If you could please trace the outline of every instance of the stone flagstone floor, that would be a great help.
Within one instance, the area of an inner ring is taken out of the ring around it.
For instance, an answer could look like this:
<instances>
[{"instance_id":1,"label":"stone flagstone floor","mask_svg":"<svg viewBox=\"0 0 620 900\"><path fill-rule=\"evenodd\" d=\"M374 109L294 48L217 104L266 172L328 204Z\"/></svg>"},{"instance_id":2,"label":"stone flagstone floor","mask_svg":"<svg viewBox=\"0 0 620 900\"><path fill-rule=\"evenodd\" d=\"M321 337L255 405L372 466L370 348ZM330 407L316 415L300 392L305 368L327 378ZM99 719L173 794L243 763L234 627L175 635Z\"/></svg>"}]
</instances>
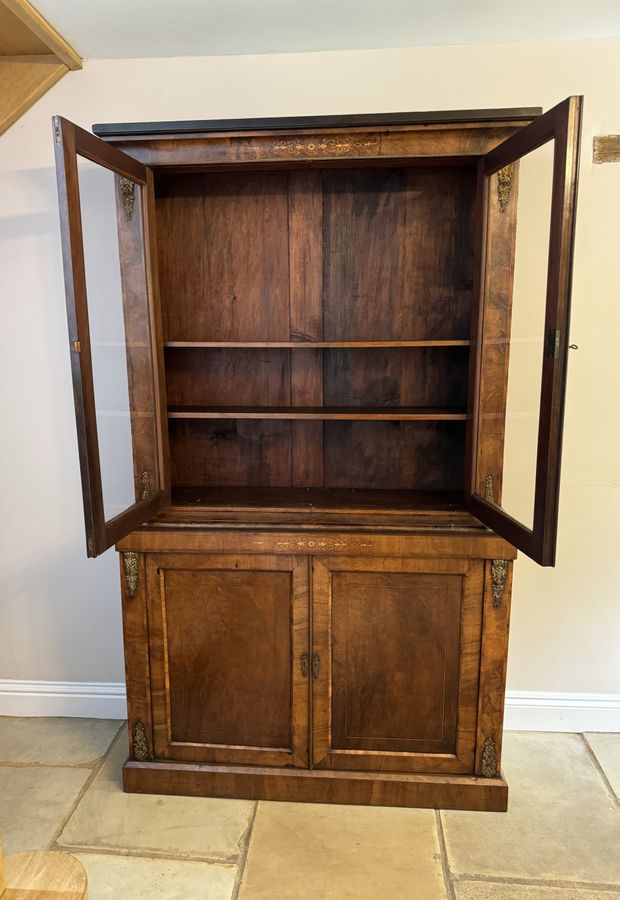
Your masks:
<instances>
[{"instance_id":1,"label":"stone flagstone floor","mask_svg":"<svg viewBox=\"0 0 620 900\"><path fill-rule=\"evenodd\" d=\"M507 814L455 812L132 795L121 792L120 769L128 751L124 723L101 720L0 718L0 834L7 853L36 848L67 849L81 860L88 871L90 900L152 898L172 900L597 900L620 900L620 734L507 733L503 767L510 785L510 808Z\"/></svg>"}]
</instances>

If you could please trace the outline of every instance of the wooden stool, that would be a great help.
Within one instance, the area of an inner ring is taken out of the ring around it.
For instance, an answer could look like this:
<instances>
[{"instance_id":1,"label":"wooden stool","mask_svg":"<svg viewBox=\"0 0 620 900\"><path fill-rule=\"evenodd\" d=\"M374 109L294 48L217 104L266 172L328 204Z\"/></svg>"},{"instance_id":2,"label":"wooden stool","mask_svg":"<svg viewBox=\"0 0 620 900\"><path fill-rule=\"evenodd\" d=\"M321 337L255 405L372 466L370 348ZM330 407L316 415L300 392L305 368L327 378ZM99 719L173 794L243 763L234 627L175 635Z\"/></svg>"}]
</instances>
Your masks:
<instances>
[{"instance_id":1,"label":"wooden stool","mask_svg":"<svg viewBox=\"0 0 620 900\"><path fill-rule=\"evenodd\" d=\"M12 854L4 860L0 844L0 900L86 900L88 895L87 876L82 864L70 854L44 851L36 851Z\"/></svg>"}]
</instances>

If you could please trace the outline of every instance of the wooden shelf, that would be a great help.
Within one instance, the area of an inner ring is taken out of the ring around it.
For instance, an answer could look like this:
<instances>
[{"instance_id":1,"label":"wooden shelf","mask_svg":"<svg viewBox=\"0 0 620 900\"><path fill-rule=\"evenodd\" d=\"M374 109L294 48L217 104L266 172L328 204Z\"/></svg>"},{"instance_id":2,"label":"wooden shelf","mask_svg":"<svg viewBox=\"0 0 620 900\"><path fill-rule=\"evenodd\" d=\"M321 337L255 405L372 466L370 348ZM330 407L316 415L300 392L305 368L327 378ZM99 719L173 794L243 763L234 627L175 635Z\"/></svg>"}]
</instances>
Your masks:
<instances>
[{"instance_id":1,"label":"wooden shelf","mask_svg":"<svg viewBox=\"0 0 620 900\"><path fill-rule=\"evenodd\" d=\"M168 410L168 419L285 419L294 420L302 419L321 420L368 420L465 421L468 415L463 409L412 407L296 407L213 407L191 406L170 406Z\"/></svg>"},{"instance_id":2,"label":"wooden shelf","mask_svg":"<svg viewBox=\"0 0 620 900\"><path fill-rule=\"evenodd\" d=\"M467 340L419 340L415 341L310 341L228 342L216 341L212 342L198 341L168 341L164 343L164 347L174 349L218 348L229 349L242 348L246 349L257 348L282 349L319 349L358 348L363 349L386 348L444 347L469 347L471 342Z\"/></svg>"},{"instance_id":3,"label":"wooden shelf","mask_svg":"<svg viewBox=\"0 0 620 900\"><path fill-rule=\"evenodd\" d=\"M208 505L214 510L265 508L276 510L335 510L341 513L352 510L365 510L369 512L406 511L463 511L463 497L459 492L441 491L323 488L317 487L307 488L273 487L269 488L251 487L191 486L172 485L172 503L176 505Z\"/></svg>"}]
</instances>

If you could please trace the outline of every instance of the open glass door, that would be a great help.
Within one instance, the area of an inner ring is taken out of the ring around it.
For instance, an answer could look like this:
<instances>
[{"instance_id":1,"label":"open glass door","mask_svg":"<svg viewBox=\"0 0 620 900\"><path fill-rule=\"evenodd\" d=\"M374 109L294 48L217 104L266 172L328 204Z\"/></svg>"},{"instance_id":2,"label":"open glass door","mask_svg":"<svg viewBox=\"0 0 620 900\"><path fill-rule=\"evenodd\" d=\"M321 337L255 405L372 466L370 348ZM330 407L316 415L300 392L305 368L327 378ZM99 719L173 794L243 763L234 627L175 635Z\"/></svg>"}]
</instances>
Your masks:
<instances>
[{"instance_id":1,"label":"open glass door","mask_svg":"<svg viewBox=\"0 0 620 900\"><path fill-rule=\"evenodd\" d=\"M488 153L480 162L480 208L483 221L480 254L480 286L472 374L468 507L475 516L543 566L554 565L555 557L566 367L568 351L571 274L582 98L570 97ZM515 242L514 217L518 195L518 211Z\"/></svg>"},{"instance_id":2,"label":"open glass door","mask_svg":"<svg viewBox=\"0 0 620 900\"><path fill-rule=\"evenodd\" d=\"M164 439L159 384L161 364L154 305L156 286L153 267L152 172L143 165L63 118L53 118L71 361L85 517L88 556L96 556L156 513L166 497L166 480L163 456Z\"/></svg>"}]
</instances>

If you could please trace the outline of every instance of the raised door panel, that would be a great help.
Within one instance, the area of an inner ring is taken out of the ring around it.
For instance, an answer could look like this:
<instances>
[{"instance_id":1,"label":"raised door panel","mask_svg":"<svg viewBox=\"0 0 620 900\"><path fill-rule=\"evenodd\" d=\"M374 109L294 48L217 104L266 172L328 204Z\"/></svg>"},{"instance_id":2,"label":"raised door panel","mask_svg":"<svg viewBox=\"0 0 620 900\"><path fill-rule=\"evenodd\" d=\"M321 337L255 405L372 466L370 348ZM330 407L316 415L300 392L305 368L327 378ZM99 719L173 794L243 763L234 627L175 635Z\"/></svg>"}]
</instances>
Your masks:
<instances>
[{"instance_id":1,"label":"raised door panel","mask_svg":"<svg viewBox=\"0 0 620 900\"><path fill-rule=\"evenodd\" d=\"M308 613L307 560L290 557L217 557L165 554L148 556L147 572L155 754L158 758L218 763L294 766L307 766L308 686L305 660L308 650Z\"/></svg>"},{"instance_id":2,"label":"raised door panel","mask_svg":"<svg viewBox=\"0 0 620 900\"><path fill-rule=\"evenodd\" d=\"M432 559L332 559L314 560L313 589L313 765L317 768L423 772L473 772L480 650L483 565L481 561Z\"/></svg>"}]
</instances>

